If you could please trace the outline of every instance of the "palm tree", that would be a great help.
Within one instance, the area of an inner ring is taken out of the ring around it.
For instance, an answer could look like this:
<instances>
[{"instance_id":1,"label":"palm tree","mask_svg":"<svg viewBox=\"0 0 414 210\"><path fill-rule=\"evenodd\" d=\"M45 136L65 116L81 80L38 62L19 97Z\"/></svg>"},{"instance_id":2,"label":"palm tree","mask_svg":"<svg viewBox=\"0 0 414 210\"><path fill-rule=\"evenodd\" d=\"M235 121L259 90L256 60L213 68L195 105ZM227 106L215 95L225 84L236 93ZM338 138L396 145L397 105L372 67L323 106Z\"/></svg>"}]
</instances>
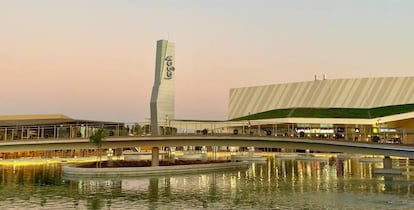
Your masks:
<instances>
[{"instance_id":1,"label":"palm tree","mask_svg":"<svg viewBox=\"0 0 414 210\"><path fill-rule=\"evenodd\" d=\"M102 128L100 128L94 132L89 138L89 142L93 143L97 148L98 153L99 155L99 159L96 164L97 168L100 166L101 162L101 156L99 152L100 149L107 135L106 132L106 130Z\"/></svg>"}]
</instances>

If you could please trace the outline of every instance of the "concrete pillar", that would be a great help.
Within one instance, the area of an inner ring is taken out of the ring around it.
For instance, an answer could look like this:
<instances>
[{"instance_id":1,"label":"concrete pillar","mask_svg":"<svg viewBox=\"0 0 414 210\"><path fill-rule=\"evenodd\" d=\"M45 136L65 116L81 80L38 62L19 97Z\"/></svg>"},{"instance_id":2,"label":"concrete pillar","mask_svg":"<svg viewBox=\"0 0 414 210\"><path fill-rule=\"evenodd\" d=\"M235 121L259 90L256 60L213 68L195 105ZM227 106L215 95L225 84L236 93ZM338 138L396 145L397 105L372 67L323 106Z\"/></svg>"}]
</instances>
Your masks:
<instances>
[{"instance_id":1,"label":"concrete pillar","mask_svg":"<svg viewBox=\"0 0 414 210\"><path fill-rule=\"evenodd\" d=\"M52 138L56 139L57 137L57 133L56 126L53 127L54 131L54 135L53 133L54 137Z\"/></svg>"},{"instance_id":2,"label":"concrete pillar","mask_svg":"<svg viewBox=\"0 0 414 210\"><path fill-rule=\"evenodd\" d=\"M384 156L383 163L383 168L375 168L373 169L373 173L380 174L393 174L400 175L402 174L402 170L400 169L392 169L392 159L388 156Z\"/></svg>"},{"instance_id":3,"label":"concrete pillar","mask_svg":"<svg viewBox=\"0 0 414 210\"><path fill-rule=\"evenodd\" d=\"M258 128L258 135L261 136L261 125L259 123Z\"/></svg>"},{"instance_id":4,"label":"concrete pillar","mask_svg":"<svg viewBox=\"0 0 414 210\"><path fill-rule=\"evenodd\" d=\"M152 161L151 163L153 163L150 165L155 166L159 166L159 151L158 147L153 147L152 150Z\"/></svg>"},{"instance_id":5,"label":"concrete pillar","mask_svg":"<svg viewBox=\"0 0 414 210\"><path fill-rule=\"evenodd\" d=\"M385 156L383 160L383 168L386 169L392 169L392 160L389 156Z\"/></svg>"},{"instance_id":6,"label":"concrete pillar","mask_svg":"<svg viewBox=\"0 0 414 210\"><path fill-rule=\"evenodd\" d=\"M72 125L69 125L69 138L74 138L72 127Z\"/></svg>"}]
</instances>

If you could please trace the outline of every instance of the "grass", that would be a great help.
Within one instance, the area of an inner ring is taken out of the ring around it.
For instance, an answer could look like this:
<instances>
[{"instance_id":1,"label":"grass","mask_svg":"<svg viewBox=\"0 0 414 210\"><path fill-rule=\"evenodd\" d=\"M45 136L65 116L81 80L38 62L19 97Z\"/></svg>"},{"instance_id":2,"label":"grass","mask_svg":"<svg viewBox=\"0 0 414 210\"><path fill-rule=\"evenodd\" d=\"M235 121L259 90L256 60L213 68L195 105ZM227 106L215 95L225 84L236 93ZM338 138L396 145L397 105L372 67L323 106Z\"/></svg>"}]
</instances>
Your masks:
<instances>
[{"instance_id":1,"label":"grass","mask_svg":"<svg viewBox=\"0 0 414 210\"><path fill-rule=\"evenodd\" d=\"M369 109L351 108L303 108L281 109L272 110L242 117L234 119L234 121L241 120L257 120L261 119L282 118L294 117L297 118L343 118L366 119L370 119L380 117L411 112L414 112L414 104L407 104L405 105L398 105L382 107L373 108Z\"/></svg>"}]
</instances>

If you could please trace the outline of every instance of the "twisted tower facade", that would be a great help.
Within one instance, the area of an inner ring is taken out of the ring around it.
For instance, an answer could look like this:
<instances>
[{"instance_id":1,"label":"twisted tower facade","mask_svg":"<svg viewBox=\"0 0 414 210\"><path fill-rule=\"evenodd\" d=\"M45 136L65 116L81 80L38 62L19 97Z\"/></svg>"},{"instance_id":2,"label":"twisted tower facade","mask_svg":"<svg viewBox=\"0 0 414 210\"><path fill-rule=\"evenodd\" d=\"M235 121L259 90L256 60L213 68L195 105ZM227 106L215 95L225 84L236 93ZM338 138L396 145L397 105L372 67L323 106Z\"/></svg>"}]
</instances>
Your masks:
<instances>
[{"instance_id":1,"label":"twisted tower facade","mask_svg":"<svg viewBox=\"0 0 414 210\"><path fill-rule=\"evenodd\" d=\"M175 118L175 43L170 42L167 40L157 40L156 59L155 76L151 99L150 103L151 119L151 129L152 135L160 135L160 126L167 126L168 120Z\"/></svg>"}]
</instances>

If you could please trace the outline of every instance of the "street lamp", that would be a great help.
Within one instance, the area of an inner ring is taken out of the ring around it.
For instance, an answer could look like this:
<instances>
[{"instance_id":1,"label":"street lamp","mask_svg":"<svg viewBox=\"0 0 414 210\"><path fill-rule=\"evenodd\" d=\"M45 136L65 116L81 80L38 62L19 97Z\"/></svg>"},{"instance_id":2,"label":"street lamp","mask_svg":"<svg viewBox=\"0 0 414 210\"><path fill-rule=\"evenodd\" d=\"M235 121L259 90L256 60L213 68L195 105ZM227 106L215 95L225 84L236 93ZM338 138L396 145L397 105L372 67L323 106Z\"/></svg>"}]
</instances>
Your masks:
<instances>
[{"instance_id":1,"label":"street lamp","mask_svg":"<svg viewBox=\"0 0 414 210\"><path fill-rule=\"evenodd\" d=\"M165 121L164 134L165 136L167 134L166 130L168 126L168 118L169 120L168 115L167 113L165 116Z\"/></svg>"}]
</instances>

